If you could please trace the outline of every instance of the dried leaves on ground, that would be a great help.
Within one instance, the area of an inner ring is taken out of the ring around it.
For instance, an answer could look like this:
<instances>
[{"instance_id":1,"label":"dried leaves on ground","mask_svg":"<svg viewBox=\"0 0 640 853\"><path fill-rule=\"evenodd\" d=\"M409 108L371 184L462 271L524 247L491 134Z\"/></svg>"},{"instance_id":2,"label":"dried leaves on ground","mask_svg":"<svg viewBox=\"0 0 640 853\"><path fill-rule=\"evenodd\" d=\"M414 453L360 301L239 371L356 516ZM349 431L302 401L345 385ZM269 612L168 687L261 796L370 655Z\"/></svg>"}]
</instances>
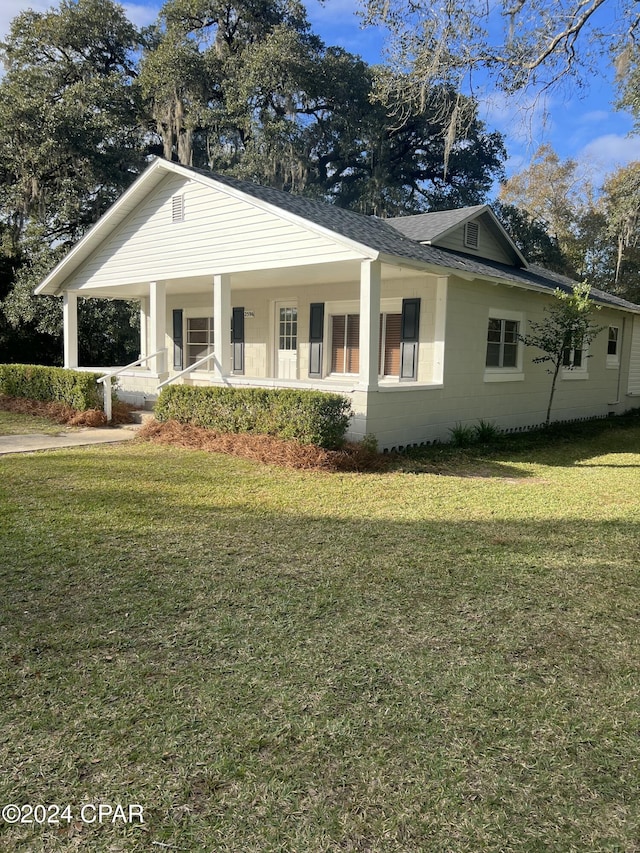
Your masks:
<instances>
[{"instance_id":1,"label":"dried leaves on ground","mask_svg":"<svg viewBox=\"0 0 640 853\"><path fill-rule=\"evenodd\" d=\"M0 395L0 410L46 418L56 423L74 427L99 427L107 425L106 416L102 410L94 409L79 411L63 403L57 402L46 402ZM113 406L113 415L112 422L116 424L131 423L131 406L117 401Z\"/></svg>"},{"instance_id":2,"label":"dried leaves on ground","mask_svg":"<svg viewBox=\"0 0 640 853\"><path fill-rule=\"evenodd\" d=\"M363 472L383 470L388 465L388 458L357 444L347 444L340 450L326 450L313 445L304 445L266 435L218 433L214 431L170 420L166 422L151 421L144 425L139 434L142 439L176 445L185 448L223 453L290 468L310 470Z\"/></svg>"}]
</instances>

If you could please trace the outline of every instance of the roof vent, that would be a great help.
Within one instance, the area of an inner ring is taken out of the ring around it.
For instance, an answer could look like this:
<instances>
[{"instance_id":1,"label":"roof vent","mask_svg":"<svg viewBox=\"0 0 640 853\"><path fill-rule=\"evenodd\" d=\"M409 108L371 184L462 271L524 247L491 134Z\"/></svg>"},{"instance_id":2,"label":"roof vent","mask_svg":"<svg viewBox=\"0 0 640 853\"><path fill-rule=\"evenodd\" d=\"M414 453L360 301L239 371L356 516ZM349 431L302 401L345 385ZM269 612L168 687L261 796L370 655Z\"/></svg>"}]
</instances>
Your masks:
<instances>
[{"instance_id":1,"label":"roof vent","mask_svg":"<svg viewBox=\"0 0 640 853\"><path fill-rule=\"evenodd\" d=\"M478 249L479 241L479 224L473 220L465 224L464 235L464 245L469 248Z\"/></svg>"},{"instance_id":2,"label":"roof vent","mask_svg":"<svg viewBox=\"0 0 640 853\"><path fill-rule=\"evenodd\" d=\"M177 195L172 198L172 222L180 222L184 220L184 195Z\"/></svg>"}]
</instances>

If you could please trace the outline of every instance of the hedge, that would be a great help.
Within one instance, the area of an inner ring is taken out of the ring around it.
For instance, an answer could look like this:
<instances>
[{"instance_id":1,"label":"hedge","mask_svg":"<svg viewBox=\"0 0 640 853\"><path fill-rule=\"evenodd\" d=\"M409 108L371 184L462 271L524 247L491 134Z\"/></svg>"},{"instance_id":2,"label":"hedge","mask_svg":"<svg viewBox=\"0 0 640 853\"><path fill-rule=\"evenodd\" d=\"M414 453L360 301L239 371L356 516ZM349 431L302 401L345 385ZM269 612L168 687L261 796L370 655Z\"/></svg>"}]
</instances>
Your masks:
<instances>
[{"instance_id":1,"label":"hedge","mask_svg":"<svg viewBox=\"0 0 640 853\"><path fill-rule=\"evenodd\" d=\"M61 402L79 411L102 407L102 392L97 383L100 373L80 372L68 369L38 365L0 364L0 394L16 398L22 398L46 402Z\"/></svg>"},{"instance_id":2,"label":"hedge","mask_svg":"<svg viewBox=\"0 0 640 853\"><path fill-rule=\"evenodd\" d=\"M315 391L281 389L202 387L171 385L162 390L155 407L155 418L160 421L174 420L224 433L257 433L295 440L303 444L311 444L327 449L335 449L341 446L350 420L351 409L349 400L341 395Z\"/></svg>"}]
</instances>

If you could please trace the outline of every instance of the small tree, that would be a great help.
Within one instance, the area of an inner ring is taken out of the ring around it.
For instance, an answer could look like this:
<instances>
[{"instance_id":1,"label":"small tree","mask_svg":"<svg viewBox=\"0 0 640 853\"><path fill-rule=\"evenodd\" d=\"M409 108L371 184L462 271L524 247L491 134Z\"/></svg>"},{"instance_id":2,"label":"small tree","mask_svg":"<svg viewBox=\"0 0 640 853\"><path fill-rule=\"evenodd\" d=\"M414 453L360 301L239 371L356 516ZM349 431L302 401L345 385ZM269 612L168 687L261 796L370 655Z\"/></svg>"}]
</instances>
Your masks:
<instances>
[{"instance_id":1,"label":"small tree","mask_svg":"<svg viewBox=\"0 0 640 853\"><path fill-rule=\"evenodd\" d=\"M574 287L568 294L556 288L554 303L545 309L546 320L540 323L531 322L529 334L520 337L524 344L540 349L545 354L533 359L534 363L551 363L548 373L552 376L552 380L545 424L549 426L551 415L551 410L560 368L564 365L566 369L573 369L577 366L568 357L571 351L582 352L603 329L591 322L591 314L600 308L590 298L590 285L583 283Z\"/></svg>"}]
</instances>

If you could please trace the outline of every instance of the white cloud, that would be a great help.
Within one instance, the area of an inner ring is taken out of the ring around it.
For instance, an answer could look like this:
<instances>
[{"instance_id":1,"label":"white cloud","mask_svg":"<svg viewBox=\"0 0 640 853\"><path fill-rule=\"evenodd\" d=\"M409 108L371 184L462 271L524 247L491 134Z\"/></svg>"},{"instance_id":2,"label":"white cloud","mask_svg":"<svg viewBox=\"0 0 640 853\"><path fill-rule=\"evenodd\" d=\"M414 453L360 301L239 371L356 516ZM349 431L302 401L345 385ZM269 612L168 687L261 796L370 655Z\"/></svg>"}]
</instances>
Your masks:
<instances>
[{"instance_id":1,"label":"white cloud","mask_svg":"<svg viewBox=\"0 0 640 853\"><path fill-rule=\"evenodd\" d=\"M1 0L0 5L0 38L4 38L8 34L12 20L19 14L29 9L40 12L58 8L58 3L51 0ZM123 3L126 15L137 27L145 26L153 22L157 16L161 3L148 4L130 3Z\"/></svg>"},{"instance_id":2,"label":"white cloud","mask_svg":"<svg viewBox=\"0 0 640 853\"><path fill-rule=\"evenodd\" d=\"M479 114L490 130L499 130L513 145L525 147L532 153L546 140L555 127L551 112L553 105L549 98L511 95L495 91L478 97L480 107Z\"/></svg>"},{"instance_id":3,"label":"white cloud","mask_svg":"<svg viewBox=\"0 0 640 853\"><path fill-rule=\"evenodd\" d=\"M584 126L589 126L602 123L610 119L611 113L607 110L602 109L600 110L594 110L584 113L580 116L579 123Z\"/></svg>"},{"instance_id":4,"label":"white cloud","mask_svg":"<svg viewBox=\"0 0 640 853\"><path fill-rule=\"evenodd\" d=\"M640 135L631 135L627 136L610 133L596 137L590 141L575 155L575 159L585 167L596 185L600 185L605 177L619 168L625 166L634 161L640 161Z\"/></svg>"},{"instance_id":5,"label":"white cloud","mask_svg":"<svg viewBox=\"0 0 640 853\"><path fill-rule=\"evenodd\" d=\"M20 13L29 9L36 11L46 11L56 5L49 0L4 0L0 5L0 38L4 38L9 31L12 20Z\"/></svg>"},{"instance_id":6,"label":"white cloud","mask_svg":"<svg viewBox=\"0 0 640 853\"><path fill-rule=\"evenodd\" d=\"M150 25L156 20L159 12L160 4L150 5L123 3L125 13L129 20L136 26L140 28Z\"/></svg>"}]
</instances>

